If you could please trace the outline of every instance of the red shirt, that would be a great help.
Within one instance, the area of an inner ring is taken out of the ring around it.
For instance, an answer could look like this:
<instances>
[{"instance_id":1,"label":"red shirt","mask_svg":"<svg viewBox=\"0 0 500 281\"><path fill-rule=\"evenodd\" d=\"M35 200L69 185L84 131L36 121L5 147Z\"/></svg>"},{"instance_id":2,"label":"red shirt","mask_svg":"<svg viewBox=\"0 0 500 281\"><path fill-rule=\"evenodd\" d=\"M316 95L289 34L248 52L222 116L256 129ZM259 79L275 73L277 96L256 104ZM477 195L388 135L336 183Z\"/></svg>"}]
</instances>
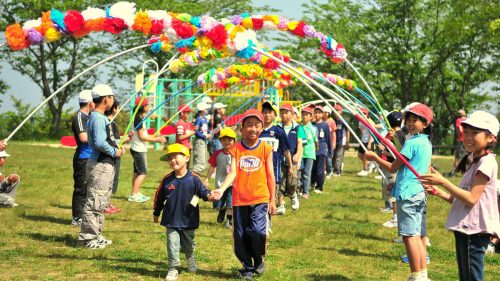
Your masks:
<instances>
[{"instance_id":1,"label":"red shirt","mask_svg":"<svg viewBox=\"0 0 500 281\"><path fill-rule=\"evenodd\" d=\"M229 152L235 158L236 168L236 177L233 186L232 194L233 206L245 206L263 203L269 203L270 197L267 180L267 173L273 173L273 171L267 171L266 160L269 155L273 151L271 145L259 140L258 144L251 148L246 147L241 141L232 146Z\"/></svg>"},{"instance_id":2,"label":"red shirt","mask_svg":"<svg viewBox=\"0 0 500 281\"><path fill-rule=\"evenodd\" d=\"M188 149L192 149L192 146L190 142L190 138L188 138L181 140L179 138L180 135L185 135L190 129L191 131L195 128L192 128L192 124L190 122L186 122L181 119L179 119L176 126L176 143L178 143L182 144L188 148Z\"/></svg>"},{"instance_id":3,"label":"red shirt","mask_svg":"<svg viewBox=\"0 0 500 281\"><path fill-rule=\"evenodd\" d=\"M463 142L463 128L461 124L466 118L467 117L459 117L461 118L457 118L455 123L456 131L457 129L458 139L459 141Z\"/></svg>"}]
</instances>

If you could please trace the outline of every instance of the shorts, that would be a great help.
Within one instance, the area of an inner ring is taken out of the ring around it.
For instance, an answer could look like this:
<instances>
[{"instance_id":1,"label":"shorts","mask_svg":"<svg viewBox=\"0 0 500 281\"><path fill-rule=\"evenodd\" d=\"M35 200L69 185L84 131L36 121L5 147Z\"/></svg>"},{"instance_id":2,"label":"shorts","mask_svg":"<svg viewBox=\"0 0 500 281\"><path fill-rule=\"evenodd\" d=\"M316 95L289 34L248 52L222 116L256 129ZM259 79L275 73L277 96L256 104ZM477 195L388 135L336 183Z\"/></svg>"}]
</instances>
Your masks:
<instances>
[{"instance_id":1,"label":"shorts","mask_svg":"<svg viewBox=\"0 0 500 281\"><path fill-rule=\"evenodd\" d=\"M134 168L134 174L143 175L147 175L147 157L146 159L147 152L137 152L133 150L129 150L133 158L134 162L133 164Z\"/></svg>"},{"instance_id":2,"label":"shorts","mask_svg":"<svg viewBox=\"0 0 500 281\"><path fill-rule=\"evenodd\" d=\"M458 141L455 147L455 159L459 159L460 160L468 153L462 141Z\"/></svg>"},{"instance_id":3,"label":"shorts","mask_svg":"<svg viewBox=\"0 0 500 281\"><path fill-rule=\"evenodd\" d=\"M368 143L363 142L362 144L364 145L359 145L358 149L358 153L363 154L365 154L366 151L363 147L363 146L367 148L368 149L369 149L368 144Z\"/></svg>"},{"instance_id":4,"label":"shorts","mask_svg":"<svg viewBox=\"0 0 500 281\"><path fill-rule=\"evenodd\" d=\"M426 197L424 192L421 192L408 199L404 200L397 200L397 208L398 234L401 236L420 236L422 231L422 219L426 204Z\"/></svg>"}]
</instances>

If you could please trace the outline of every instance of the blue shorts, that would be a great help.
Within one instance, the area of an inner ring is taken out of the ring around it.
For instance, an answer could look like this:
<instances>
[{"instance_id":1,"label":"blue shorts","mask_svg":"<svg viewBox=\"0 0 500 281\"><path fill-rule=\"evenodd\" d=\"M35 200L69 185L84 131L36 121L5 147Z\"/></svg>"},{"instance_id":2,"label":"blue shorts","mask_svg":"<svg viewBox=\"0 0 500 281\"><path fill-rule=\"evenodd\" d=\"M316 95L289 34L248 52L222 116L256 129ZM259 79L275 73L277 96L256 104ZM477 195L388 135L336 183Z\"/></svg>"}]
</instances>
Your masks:
<instances>
[{"instance_id":1,"label":"blue shorts","mask_svg":"<svg viewBox=\"0 0 500 281\"><path fill-rule=\"evenodd\" d=\"M424 192L421 192L408 199L404 200L397 200L397 210L398 232L399 236L420 236L422 231L422 220L425 209L426 203L426 197Z\"/></svg>"},{"instance_id":2,"label":"blue shorts","mask_svg":"<svg viewBox=\"0 0 500 281\"><path fill-rule=\"evenodd\" d=\"M132 156L134 161L133 164L134 169L134 173L140 175L147 175L147 159L146 157L147 153L145 152L137 152L131 149L130 152Z\"/></svg>"},{"instance_id":3,"label":"blue shorts","mask_svg":"<svg viewBox=\"0 0 500 281\"><path fill-rule=\"evenodd\" d=\"M213 205L214 209L221 210L228 208L228 209L232 209L232 187L230 187L226 189L220 200L214 202Z\"/></svg>"}]
</instances>

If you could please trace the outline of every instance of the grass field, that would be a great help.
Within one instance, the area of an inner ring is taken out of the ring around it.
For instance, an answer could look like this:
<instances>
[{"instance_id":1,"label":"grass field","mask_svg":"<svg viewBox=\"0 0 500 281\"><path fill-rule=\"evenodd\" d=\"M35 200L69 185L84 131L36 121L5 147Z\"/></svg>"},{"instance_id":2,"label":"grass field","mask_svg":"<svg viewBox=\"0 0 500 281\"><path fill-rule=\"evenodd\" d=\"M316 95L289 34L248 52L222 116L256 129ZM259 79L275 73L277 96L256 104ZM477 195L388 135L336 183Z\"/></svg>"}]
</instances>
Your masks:
<instances>
[{"instance_id":1,"label":"grass field","mask_svg":"<svg viewBox=\"0 0 500 281\"><path fill-rule=\"evenodd\" d=\"M112 203L123 209L123 213L107 216L104 233L114 243L103 250L91 250L75 247L79 228L70 227L71 214L72 176L72 149L42 147L11 142L8 151L11 155L3 172L20 174L22 181L17 197L18 207L11 209L0 209L0 280L158 280L165 277L167 269L165 239L165 228L152 223L152 201L141 204L127 202L132 172L132 160L129 153L123 158L119 190ZM384 205L381 199L380 182L371 176L364 178L354 176L361 164L355 157L346 157L344 176L327 180L324 195L313 194L309 200L301 200L301 209L273 219L273 231L268 250L268 271L256 280L405 280L409 273L408 266L400 262L400 255L404 253L404 245L391 242L397 235L395 229L387 229L380 225L391 217L378 211ZM231 232L215 222L216 214L209 203L201 203L201 224L196 233L197 247L196 252L199 269L197 274L185 273L185 267L181 268L180 280L234 280L240 266L232 251ZM454 237L443 228L450 205L441 200L430 198L428 202L428 231L432 244L429 250L432 261L428 268L431 280L458 280L458 275L455 263ZM143 192L152 197L160 180L169 170L167 164L158 160L162 153L158 151L150 151L148 155L149 175L145 182ZM500 253L486 257L486 280L500 280ZM452 161L451 157L436 157L434 161L442 171L450 170Z\"/></svg>"}]
</instances>

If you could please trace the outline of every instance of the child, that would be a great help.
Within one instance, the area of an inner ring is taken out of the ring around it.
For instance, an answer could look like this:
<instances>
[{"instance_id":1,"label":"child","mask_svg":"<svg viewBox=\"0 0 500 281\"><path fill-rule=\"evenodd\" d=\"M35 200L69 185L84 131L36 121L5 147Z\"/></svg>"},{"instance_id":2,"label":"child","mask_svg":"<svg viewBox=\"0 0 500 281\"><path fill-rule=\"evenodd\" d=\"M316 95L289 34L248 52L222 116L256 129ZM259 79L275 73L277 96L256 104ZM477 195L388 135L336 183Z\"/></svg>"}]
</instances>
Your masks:
<instances>
[{"instance_id":1,"label":"child","mask_svg":"<svg viewBox=\"0 0 500 281\"><path fill-rule=\"evenodd\" d=\"M318 148L316 154L316 160L313 165L313 174L312 181L316 186L315 193L322 193L325 178L325 174L326 162L328 157L332 157L332 151L333 151L331 134L329 126L323 119L324 109L320 106L316 106L314 109L314 116L316 121L313 125L317 128L318 134Z\"/></svg>"},{"instance_id":2,"label":"child","mask_svg":"<svg viewBox=\"0 0 500 281\"><path fill-rule=\"evenodd\" d=\"M361 135L361 141L366 149L370 150L373 139L371 135L370 130L361 122L359 122L359 127ZM358 149L358 157L362 162L363 169L359 172L356 174L359 176L364 176L362 177L368 176L369 172L370 173L369 169L368 162L365 156L365 149L360 145ZM368 108L362 107L364 108L361 108L362 113L368 118L369 112Z\"/></svg>"},{"instance_id":3,"label":"child","mask_svg":"<svg viewBox=\"0 0 500 281\"><path fill-rule=\"evenodd\" d=\"M215 183L215 188L218 189L224 181L231 167L231 156L229 153L230 148L233 146L236 140L236 134L233 129L227 127L220 129L219 138L223 148L214 152L208 161L210 165L204 185L208 186L209 180L215 171L216 172ZM224 227L232 228L232 187L229 187L224 193L221 199L214 203L214 208L218 209L219 213L216 221L221 224L224 220L224 217L227 216L227 221Z\"/></svg>"},{"instance_id":4,"label":"child","mask_svg":"<svg viewBox=\"0 0 500 281\"><path fill-rule=\"evenodd\" d=\"M134 120L134 128L138 126L142 122L141 126L136 129L132 137L130 151L134 161L133 164L132 191L128 197L128 201L142 203L149 200L151 198L141 193L140 188L147 175L147 154L148 146L147 142L157 142L162 144L166 142L165 138L161 136L154 137L148 135L146 124L143 120L149 111L149 103L147 98L137 97L135 101L135 106L139 108Z\"/></svg>"},{"instance_id":5,"label":"child","mask_svg":"<svg viewBox=\"0 0 500 281\"><path fill-rule=\"evenodd\" d=\"M396 159L391 163L382 159L376 154L372 152L366 152L365 155L367 161L375 161L384 169L392 173L397 172L396 180L391 193L396 199L398 223L398 234L403 237L407 255L409 259L411 274L409 281L422 280L428 280L427 273L426 254L426 250L421 238L421 230L422 218L426 203L426 198L423 186L409 168L403 165L403 163L400 159ZM430 108L422 104L417 104L405 112L405 119L406 125L412 137L407 140L402 148L401 153L417 171L420 175L429 171L432 152L432 147L428 135L424 133L432 121L433 114Z\"/></svg>"},{"instance_id":6,"label":"child","mask_svg":"<svg viewBox=\"0 0 500 281\"><path fill-rule=\"evenodd\" d=\"M206 111L211 107L209 104L202 102L197 105L197 115L194 122L195 129L195 138L193 144L193 171L197 173L201 173L205 170L207 147L207 141L211 139L211 136L209 128L209 122L206 115Z\"/></svg>"},{"instance_id":7,"label":"child","mask_svg":"<svg viewBox=\"0 0 500 281\"><path fill-rule=\"evenodd\" d=\"M186 147L191 151L192 149L192 145L190 139L195 133L195 131L192 124L189 120L192 110L187 104L182 104L177 108L180 113L180 117L176 125L176 143L182 144ZM187 164L189 170L190 163L189 160Z\"/></svg>"},{"instance_id":8,"label":"child","mask_svg":"<svg viewBox=\"0 0 500 281\"><path fill-rule=\"evenodd\" d=\"M343 169L343 162L345 149L347 149L349 144L350 134L346 127L344 123L340 118L343 109L340 104L336 104L334 107L338 114L335 119L336 127L336 132L335 130L336 138L336 143L333 154L333 172L334 172L333 176L341 176Z\"/></svg>"},{"instance_id":9,"label":"child","mask_svg":"<svg viewBox=\"0 0 500 281\"><path fill-rule=\"evenodd\" d=\"M18 185L20 181L20 177L16 174L12 174L7 177L0 172L0 207L15 207L19 205L15 201L16 194ZM0 153L0 167L3 167L6 163L6 158L10 156L4 149Z\"/></svg>"},{"instance_id":10,"label":"child","mask_svg":"<svg viewBox=\"0 0 500 281\"><path fill-rule=\"evenodd\" d=\"M121 136L119 128L115 121L111 121L117 113L119 106L119 102L115 99L112 106L110 110L105 111L105 115L110 119L109 129L113 140L115 144L115 147L118 147L120 140L120 136ZM121 158L115 158L115 172L112 189L112 194L116 193L118 188L120 171L121 163ZM104 211L104 213L109 214L115 214L121 212L121 209L116 207L112 205L110 200L108 207Z\"/></svg>"},{"instance_id":11,"label":"child","mask_svg":"<svg viewBox=\"0 0 500 281\"><path fill-rule=\"evenodd\" d=\"M190 156L189 149L180 144L173 144L167 147L167 158L170 166L174 171L164 177L156 192L154 200L154 223L158 223L160 214L163 210L163 215L161 221L161 225L166 227L168 263L169 269L165 280L177 280L178 276L178 268L180 264L179 252L185 252L189 272L196 272L197 268L194 252L195 240L194 242L195 231L199 226L199 209L198 202L201 197L205 201L213 201L209 190L202 184L200 176L188 170L187 165Z\"/></svg>"},{"instance_id":12,"label":"child","mask_svg":"<svg viewBox=\"0 0 500 281\"><path fill-rule=\"evenodd\" d=\"M302 113L303 127L306 134L306 140L305 144L303 148L303 161L302 180L303 198L308 199L309 197L308 191L311 184L311 175L314 161L316 160L316 150L318 146L318 132L316 127L312 125L313 111L313 107L302 107Z\"/></svg>"},{"instance_id":13,"label":"child","mask_svg":"<svg viewBox=\"0 0 500 281\"><path fill-rule=\"evenodd\" d=\"M250 281L253 277L253 273L262 274L265 269L265 261L268 219L268 213L272 215L276 213L275 196L275 180L273 170L273 153L270 145L258 138L263 129L264 117L258 110L250 109L243 114L241 133L243 139L230 148L231 160L231 169L224 182L219 189L213 191L215 199L219 199L223 193L229 186L233 185L233 243L236 256L244 267L239 271L242 278Z\"/></svg>"},{"instance_id":14,"label":"child","mask_svg":"<svg viewBox=\"0 0 500 281\"><path fill-rule=\"evenodd\" d=\"M431 174L421 175L421 182L426 185L426 191L435 190L437 196L449 202L452 206L446 224L446 228L454 232L456 248L456 254L460 280L484 280L484 255L492 235L499 235L500 229L496 185L498 169L498 165L492 151L496 144L499 130L499 123L495 116L484 111L475 111L462 123L464 130L464 143L468 152L473 152L474 160L472 165L465 174L458 187L445 178L432 168ZM445 188L448 193L436 187L429 185L439 185Z\"/></svg>"}]
</instances>

